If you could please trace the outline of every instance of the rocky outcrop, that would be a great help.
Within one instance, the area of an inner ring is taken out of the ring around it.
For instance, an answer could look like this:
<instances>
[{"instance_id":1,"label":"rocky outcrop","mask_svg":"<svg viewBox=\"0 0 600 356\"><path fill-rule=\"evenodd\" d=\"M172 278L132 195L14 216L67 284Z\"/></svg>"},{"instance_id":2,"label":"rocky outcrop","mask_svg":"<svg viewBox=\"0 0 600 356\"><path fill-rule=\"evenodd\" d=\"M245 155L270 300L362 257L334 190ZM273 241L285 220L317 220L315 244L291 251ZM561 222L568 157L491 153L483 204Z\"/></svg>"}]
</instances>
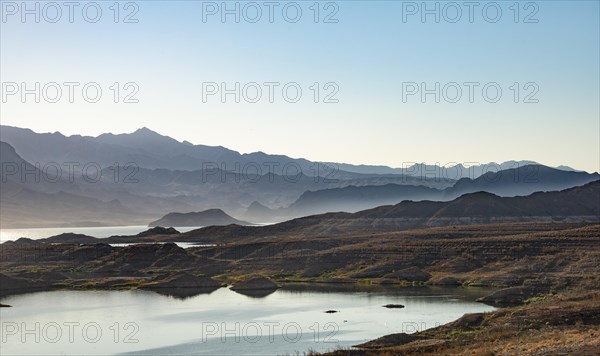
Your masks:
<instances>
[{"instance_id":1,"label":"rocky outcrop","mask_svg":"<svg viewBox=\"0 0 600 356\"><path fill-rule=\"evenodd\" d=\"M393 276L389 277L391 273L394 273L401 266L395 263L384 263L386 264L381 264L369 267L351 275L352 278L380 278L378 277L394 278Z\"/></svg>"},{"instance_id":2,"label":"rocky outcrop","mask_svg":"<svg viewBox=\"0 0 600 356\"><path fill-rule=\"evenodd\" d=\"M431 278L431 274L427 272L423 271L416 267L411 267L387 274L383 277L390 279L397 279L402 281L415 282L426 282Z\"/></svg>"},{"instance_id":3,"label":"rocky outcrop","mask_svg":"<svg viewBox=\"0 0 600 356\"><path fill-rule=\"evenodd\" d=\"M97 243L95 244L83 245L79 245L70 249L65 250L63 253L64 257L80 263L83 263L110 255L115 249L109 245L104 243Z\"/></svg>"},{"instance_id":4,"label":"rocky outcrop","mask_svg":"<svg viewBox=\"0 0 600 356\"><path fill-rule=\"evenodd\" d=\"M8 295L13 294L17 294L32 291L37 291L47 289L51 289L53 282L40 280L38 279L33 280L10 277L4 274L0 274L0 296Z\"/></svg>"},{"instance_id":5,"label":"rocky outcrop","mask_svg":"<svg viewBox=\"0 0 600 356\"><path fill-rule=\"evenodd\" d=\"M517 286L503 289L496 291L484 297L478 299L477 301L487 304L495 306L510 306L522 304L525 300L537 295L536 288L521 286Z\"/></svg>"},{"instance_id":6,"label":"rocky outcrop","mask_svg":"<svg viewBox=\"0 0 600 356\"><path fill-rule=\"evenodd\" d=\"M105 258L96 260L93 265L85 266L89 269L93 269L97 272L110 273L116 273L132 275L138 275L142 270L150 267L157 269L166 268L178 270L182 270L189 267L195 261L195 257L182 248L173 243L166 243L162 244L141 244L128 246L121 248L115 248L113 253Z\"/></svg>"},{"instance_id":7,"label":"rocky outcrop","mask_svg":"<svg viewBox=\"0 0 600 356\"><path fill-rule=\"evenodd\" d=\"M39 240L48 243L59 243L80 244L92 244L100 242L98 238L87 235L82 234L70 233L65 233L58 235L46 238L47 239Z\"/></svg>"},{"instance_id":8,"label":"rocky outcrop","mask_svg":"<svg viewBox=\"0 0 600 356\"><path fill-rule=\"evenodd\" d=\"M430 280L427 284L439 286L458 286L462 284L459 280L453 277L440 277L442 278L438 278Z\"/></svg>"},{"instance_id":9,"label":"rocky outcrop","mask_svg":"<svg viewBox=\"0 0 600 356\"><path fill-rule=\"evenodd\" d=\"M162 235L172 235L179 234L179 231L172 227L167 228L159 226L156 226L140 233L135 236L140 237L144 237Z\"/></svg>"},{"instance_id":10,"label":"rocky outcrop","mask_svg":"<svg viewBox=\"0 0 600 356\"><path fill-rule=\"evenodd\" d=\"M67 279L65 275L59 272L55 271L28 271L15 274L13 277L25 280L34 281L40 281L49 283L61 281Z\"/></svg>"},{"instance_id":11,"label":"rocky outcrop","mask_svg":"<svg viewBox=\"0 0 600 356\"><path fill-rule=\"evenodd\" d=\"M470 314L465 314L460 318L446 325L453 328L460 329L469 329L477 327L481 325L485 318L483 313L468 313Z\"/></svg>"},{"instance_id":12,"label":"rocky outcrop","mask_svg":"<svg viewBox=\"0 0 600 356\"><path fill-rule=\"evenodd\" d=\"M259 297L265 296L270 294L277 290L279 286L269 279L265 277L261 276L257 276L235 283L230 289L241 294L250 296Z\"/></svg>"},{"instance_id":13,"label":"rocky outcrop","mask_svg":"<svg viewBox=\"0 0 600 356\"><path fill-rule=\"evenodd\" d=\"M3 243L2 242L2 247L5 248L28 247L35 246L42 244L39 241L30 239L30 238L21 237L15 241L10 241L10 240Z\"/></svg>"},{"instance_id":14,"label":"rocky outcrop","mask_svg":"<svg viewBox=\"0 0 600 356\"><path fill-rule=\"evenodd\" d=\"M361 349L377 349L390 346L396 346L406 344L416 340L423 339L423 337L414 334L399 333L395 334L390 334L368 342L361 344L353 346Z\"/></svg>"}]
</instances>

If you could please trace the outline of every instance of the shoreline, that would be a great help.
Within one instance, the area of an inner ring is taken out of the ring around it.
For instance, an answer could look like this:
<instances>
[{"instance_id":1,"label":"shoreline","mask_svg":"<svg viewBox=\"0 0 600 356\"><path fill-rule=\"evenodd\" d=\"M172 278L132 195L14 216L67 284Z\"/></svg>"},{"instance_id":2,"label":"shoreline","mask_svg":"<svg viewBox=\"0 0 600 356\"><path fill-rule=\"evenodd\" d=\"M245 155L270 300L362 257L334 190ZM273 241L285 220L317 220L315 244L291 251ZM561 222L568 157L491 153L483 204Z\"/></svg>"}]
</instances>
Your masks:
<instances>
[{"instance_id":1,"label":"shoreline","mask_svg":"<svg viewBox=\"0 0 600 356\"><path fill-rule=\"evenodd\" d=\"M600 255L600 224L547 223L525 224L504 223L499 224L434 227L399 231L338 233L328 236L309 234L311 226L297 232L278 231L271 227L268 233L238 235L238 226L213 227L185 233L143 236L129 236L100 239L85 235L65 234L44 240L23 239L0 246L0 295L21 294L37 290L148 290L169 295L169 288L178 289L175 294L183 298L225 285L235 284L259 275L282 286L308 284L319 285L324 289L391 288L416 287L491 288L495 290L478 300L501 309L484 315L467 316L438 328L417 334L419 340L399 335L385 336L377 342L386 344L350 351L355 355L449 353L462 341L485 350L483 335L497 334L496 339L509 345L520 336L537 340L528 333L528 323L517 334L494 322L500 320L506 323L522 322L509 314L513 311L538 318L530 323L544 335L565 331L577 339L584 333L597 330L600 321L586 314L588 309L600 313L599 301L600 267L597 262ZM204 240L218 242L213 246L182 248L172 242ZM578 330L562 319L580 318L570 315L578 304L584 315ZM113 247L105 243L113 240L160 243ZM552 313L540 313L545 305L552 306ZM596 342L600 332L585 338ZM545 327L545 322L556 323L554 329ZM588 296L588 300L577 299L577 293ZM347 349L331 355L349 354ZM271 293L267 291L255 294L262 297ZM558 318L546 320L555 314Z\"/></svg>"},{"instance_id":2,"label":"shoreline","mask_svg":"<svg viewBox=\"0 0 600 356\"><path fill-rule=\"evenodd\" d=\"M452 322L411 334L390 334L359 345L354 345L352 349L342 349L322 354L329 356L339 356L346 355L355 356L388 355L444 355L467 354L485 355L508 354L544 355L563 354L596 355L600 345L600 292L570 291L553 295L518 306L502 308L492 312L467 314Z\"/></svg>"}]
</instances>

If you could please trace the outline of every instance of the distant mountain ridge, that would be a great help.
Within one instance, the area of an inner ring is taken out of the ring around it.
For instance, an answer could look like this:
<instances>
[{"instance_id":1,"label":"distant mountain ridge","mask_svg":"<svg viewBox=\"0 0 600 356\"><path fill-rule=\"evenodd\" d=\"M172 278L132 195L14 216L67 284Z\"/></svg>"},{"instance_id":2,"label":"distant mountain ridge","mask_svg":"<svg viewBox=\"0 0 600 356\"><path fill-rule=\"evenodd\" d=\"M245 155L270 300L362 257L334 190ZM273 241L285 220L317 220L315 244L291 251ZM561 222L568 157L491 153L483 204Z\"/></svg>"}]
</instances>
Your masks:
<instances>
[{"instance_id":1,"label":"distant mountain ridge","mask_svg":"<svg viewBox=\"0 0 600 356\"><path fill-rule=\"evenodd\" d=\"M329 213L303 217L272 225L252 227L242 226L210 227L191 231L182 235L191 241L225 241L230 237L245 236L249 238L287 236L291 238L295 237L342 234L350 231L382 232L425 227L512 222L558 221L563 222L587 222L600 223L600 181L595 181L585 185L560 191L534 193L524 197L500 197L486 192L469 193L447 202L433 201L404 201L394 205L382 206L354 213Z\"/></svg>"},{"instance_id":2,"label":"distant mountain ridge","mask_svg":"<svg viewBox=\"0 0 600 356\"><path fill-rule=\"evenodd\" d=\"M438 189L420 186L389 184L381 186L352 186L305 192L293 203L288 208L273 210L258 209L250 206L246 215L257 219L277 216L292 217L338 211L353 212L383 205L392 205L404 200L423 200L448 201L469 193L486 192L503 197L524 196L541 191L557 191L589 183L600 179L600 175L596 173L590 174L583 172L565 171L539 165L530 165L498 172L489 172L473 180L466 178L461 179L451 187L444 189Z\"/></svg>"},{"instance_id":3,"label":"distant mountain ridge","mask_svg":"<svg viewBox=\"0 0 600 356\"><path fill-rule=\"evenodd\" d=\"M201 211L214 208L224 210L247 221L272 223L302 216L332 211L354 212L382 205L394 204L404 200L450 200L468 192L485 191L502 196L526 195L536 191L558 190L580 185L598 179L598 174L562 170L536 165L527 165L496 172L488 172L474 179L464 178L457 181L442 177L468 169L461 165L446 168L445 173L435 166L415 165L404 169L416 175L396 174L388 170L370 172L368 166L360 166L364 173L339 170L320 172L321 176L315 176L315 162L259 152L245 155L222 147L194 145L161 135L145 127L130 134L104 134L97 137L79 136L65 136L59 133L39 134L27 129L0 126L0 139L4 140L0 146L3 176L7 168L16 166L29 172L23 179L19 173L6 175L6 181L2 183L4 217L1 222L3 226L38 226L92 223L97 224L137 224L176 211ZM97 180L86 179L79 167L74 180L68 180L66 169L57 181L50 181L40 173L50 165L64 162L93 163L91 173L95 175L94 167L102 167ZM269 164L281 167L292 162L302 170L288 176L265 171L261 172L226 170L237 165L252 167ZM54 198L62 209L31 203L37 201L50 203ZM512 161L502 165L517 166L527 161ZM471 176L477 170L469 166ZM439 173L427 176L437 168ZM483 171L491 167L477 166ZM33 178L42 175L41 182ZM191 169L172 169L184 166ZM130 161L136 165L126 167Z\"/></svg>"},{"instance_id":4,"label":"distant mountain ridge","mask_svg":"<svg viewBox=\"0 0 600 356\"><path fill-rule=\"evenodd\" d=\"M508 196L527 195L539 191L555 191L585 184L600 179L600 175L597 173L589 174L585 172L567 171L540 165L528 165L497 172L489 172L473 180L464 178L456 182L453 187L446 189L446 194L452 198L468 193L482 191L493 193L500 196Z\"/></svg>"},{"instance_id":5,"label":"distant mountain ridge","mask_svg":"<svg viewBox=\"0 0 600 356\"><path fill-rule=\"evenodd\" d=\"M519 218L542 217L551 217L559 219L567 217L593 217L600 220L600 179L584 185L559 191L545 192L537 192L526 196L506 197L500 197L492 193L484 192L468 193L448 202L404 202L391 206L379 207L354 214L351 218L404 218L408 216L413 216L427 219L428 225L435 225L435 219L444 218L493 218L512 217Z\"/></svg>"},{"instance_id":6,"label":"distant mountain ridge","mask_svg":"<svg viewBox=\"0 0 600 356\"><path fill-rule=\"evenodd\" d=\"M534 161L524 160L518 161L513 160L500 163L493 162L483 163L476 162L440 164L430 165L422 163L404 163L405 166L400 168L394 168L386 166L360 165L355 165L339 163L324 162L328 164L337 164L341 170L357 173L394 174L398 174L424 177L429 176L442 177L457 180L463 178L467 178L474 179L486 173L516 168L528 165L540 164ZM575 170L566 166L560 166L556 169L567 170Z\"/></svg>"},{"instance_id":7,"label":"distant mountain ridge","mask_svg":"<svg viewBox=\"0 0 600 356\"><path fill-rule=\"evenodd\" d=\"M462 178L475 178L490 171L504 170L537 163L532 161L509 161L501 163L471 163L468 167L461 163L442 165L428 165L421 163L411 163L401 168L393 168L385 166L359 165L331 162L314 162L301 158L292 158L284 155L268 154L261 152L243 154L221 146L194 145L186 141L181 142L143 127L131 133L123 134L104 133L96 137L79 135L65 136L58 132L52 133L37 133L29 129L1 125L0 130L0 140L13 146L25 160L41 164L60 161L84 162L95 162L103 166L110 166L117 162L135 162L138 166L149 169L163 169L188 171L201 169L205 166L218 162L218 169L223 167L227 170L236 170L236 164L242 167L255 164L264 165L266 174L268 166L280 168L291 164L299 166L306 175L313 175L318 171L320 176L332 178L358 178L366 176L404 175L424 179L429 176L441 179L456 180ZM567 170L571 168L562 165L560 169Z\"/></svg>"},{"instance_id":8,"label":"distant mountain ridge","mask_svg":"<svg viewBox=\"0 0 600 356\"><path fill-rule=\"evenodd\" d=\"M438 189L414 184L418 179L412 181L400 176L399 181L414 183L369 185L369 179L359 179L341 180L335 185L315 183L313 177L299 176L293 181L277 175L266 176L257 181L222 180L222 176L232 176L230 172L219 172L152 170L140 168L135 177L139 183L114 182L114 172L109 169L103 171L100 181L91 184L81 177L70 183L64 179L48 182L45 178L37 182L35 178L42 176L38 168L25 161L9 144L1 142L0 150L3 170L10 166L24 167L28 172L23 180L19 173L3 175L8 179L2 185L2 225L23 227L34 226L80 225L90 222L94 224L137 224L146 217L177 211L198 211L216 207L232 210L245 219L254 222L276 222L303 216L333 211L353 212L382 205L392 204L405 200L434 200L445 201L470 192L485 191L502 196L526 195L536 191L557 190L584 184L599 178L598 174L564 171L537 165L532 165L494 173L488 173L474 180L464 179L445 189ZM256 201L256 197L281 202L276 210ZM248 199L248 209L240 205L241 199ZM388 178L374 178L383 184ZM52 209L52 205L62 208ZM364 184L357 186L353 182Z\"/></svg>"},{"instance_id":9,"label":"distant mountain ridge","mask_svg":"<svg viewBox=\"0 0 600 356\"><path fill-rule=\"evenodd\" d=\"M414 199L419 200L436 199L440 198L440 190L423 186L402 185L394 184L388 184L380 186L351 186L340 188L335 188L316 191L308 191L304 193L292 204L287 209L296 214L305 215L316 212L357 211L380 205L394 204L403 200Z\"/></svg>"}]
</instances>

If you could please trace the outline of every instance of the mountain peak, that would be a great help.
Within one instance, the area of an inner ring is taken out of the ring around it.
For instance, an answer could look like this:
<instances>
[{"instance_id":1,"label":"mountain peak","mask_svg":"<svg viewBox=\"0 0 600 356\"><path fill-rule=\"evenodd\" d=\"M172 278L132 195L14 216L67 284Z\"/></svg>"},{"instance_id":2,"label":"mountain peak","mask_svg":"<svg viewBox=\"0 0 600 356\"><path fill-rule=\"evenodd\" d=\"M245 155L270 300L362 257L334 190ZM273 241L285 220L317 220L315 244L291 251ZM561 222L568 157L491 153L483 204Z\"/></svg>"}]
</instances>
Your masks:
<instances>
[{"instance_id":1,"label":"mountain peak","mask_svg":"<svg viewBox=\"0 0 600 356\"><path fill-rule=\"evenodd\" d=\"M138 129L132 134L138 134L138 135L142 134L145 135L161 135L156 132L144 126L144 127Z\"/></svg>"}]
</instances>

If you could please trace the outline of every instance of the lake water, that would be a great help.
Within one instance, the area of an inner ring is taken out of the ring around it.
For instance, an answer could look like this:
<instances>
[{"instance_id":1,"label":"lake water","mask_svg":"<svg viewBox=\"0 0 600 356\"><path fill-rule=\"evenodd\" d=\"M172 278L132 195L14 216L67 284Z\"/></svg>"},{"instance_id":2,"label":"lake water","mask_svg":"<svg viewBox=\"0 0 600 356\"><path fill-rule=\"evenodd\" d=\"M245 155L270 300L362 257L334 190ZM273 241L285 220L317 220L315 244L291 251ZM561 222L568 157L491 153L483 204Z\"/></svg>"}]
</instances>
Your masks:
<instances>
[{"instance_id":1,"label":"lake water","mask_svg":"<svg viewBox=\"0 0 600 356\"><path fill-rule=\"evenodd\" d=\"M215 244L205 244L199 243L179 242L175 242L176 245L185 249L187 248L196 247L211 247L218 246ZM151 243L112 243L114 244L109 244L110 246L117 247L125 247L133 245L149 244L153 244Z\"/></svg>"},{"instance_id":2,"label":"lake water","mask_svg":"<svg viewBox=\"0 0 600 356\"><path fill-rule=\"evenodd\" d=\"M0 243L11 240L12 241L16 240L22 237L26 237L32 239L41 239L65 233L71 233L82 234L100 238L104 238L114 236L125 236L134 235L147 230L151 227L140 225L136 226L117 226L95 227L65 227L43 228L4 229L0 229ZM192 227L187 226L183 227L173 227L180 232L186 232L203 227L199 226ZM254 224L257 225L269 225L269 223Z\"/></svg>"},{"instance_id":3,"label":"lake water","mask_svg":"<svg viewBox=\"0 0 600 356\"><path fill-rule=\"evenodd\" d=\"M22 237L26 237L32 239L40 239L58 235L64 233L68 232L87 235L99 238L104 238L117 235L135 235L150 228L146 226L109 226L107 227L67 227L45 228L10 229L0 229L0 242L4 242L10 240L14 241ZM196 227L174 227L181 232L185 232L200 228L200 226Z\"/></svg>"},{"instance_id":4,"label":"lake water","mask_svg":"<svg viewBox=\"0 0 600 356\"><path fill-rule=\"evenodd\" d=\"M490 311L495 308L473 301L478 297L488 292L476 289L411 287L335 292L287 287L263 298L246 297L223 287L212 293L181 299L145 291L63 291L41 292L2 298L0 302L14 306L0 309L2 336L1 345L2 354L10 355L91 354L189 355L271 355L303 353L309 350L325 351L341 347L348 347L388 334L402 332L410 333L439 325L457 319L466 313ZM404 309L388 309L381 306L391 303L405 305ZM328 310L339 310L334 314L324 313Z\"/></svg>"}]
</instances>

